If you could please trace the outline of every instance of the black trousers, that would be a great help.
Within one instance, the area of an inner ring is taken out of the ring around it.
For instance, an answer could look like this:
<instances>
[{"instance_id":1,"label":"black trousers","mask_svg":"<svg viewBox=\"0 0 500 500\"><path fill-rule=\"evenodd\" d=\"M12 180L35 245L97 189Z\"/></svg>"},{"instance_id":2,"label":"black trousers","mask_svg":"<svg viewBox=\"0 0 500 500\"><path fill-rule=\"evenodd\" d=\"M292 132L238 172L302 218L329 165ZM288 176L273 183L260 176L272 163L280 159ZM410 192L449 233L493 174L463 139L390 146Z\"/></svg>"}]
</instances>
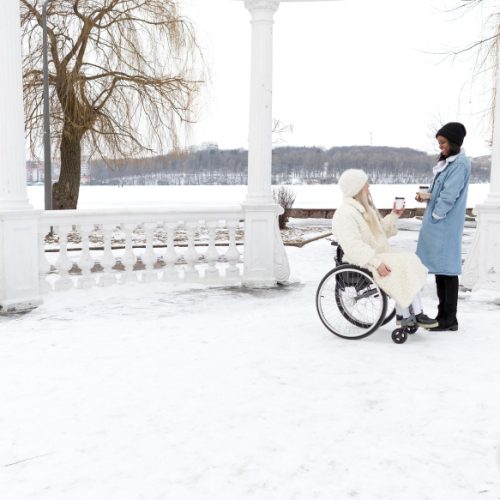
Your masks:
<instances>
[{"instance_id":1,"label":"black trousers","mask_svg":"<svg viewBox=\"0 0 500 500\"><path fill-rule=\"evenodd\" d=\"M457 308L459 284L458 276L435 275L437 295L439 301L437 319L441 327L443 326L447 327L458 323L457 318Z\"/></svg>"}]
</instances>

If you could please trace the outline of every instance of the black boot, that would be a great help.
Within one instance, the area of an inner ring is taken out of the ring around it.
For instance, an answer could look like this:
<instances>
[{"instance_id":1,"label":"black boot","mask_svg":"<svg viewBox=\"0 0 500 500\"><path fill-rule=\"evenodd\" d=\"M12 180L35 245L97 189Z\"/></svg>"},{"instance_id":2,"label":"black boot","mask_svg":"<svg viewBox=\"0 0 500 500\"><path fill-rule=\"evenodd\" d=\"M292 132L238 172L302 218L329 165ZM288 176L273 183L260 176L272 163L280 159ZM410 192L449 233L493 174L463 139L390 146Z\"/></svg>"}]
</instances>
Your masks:
<instances>
[{"instance_id":1,"label":"black boot","mask_svg":"<svg viewBox=\"0 0 500 500\"><path fill-rule=\"evenodd\" d=\"M439 312L441 315L438 320L439 322L439 326L430 329L430 331L458 331L457 308L459 283L458 276L452 276L436 275L436 284L440 281L442 288L441 292L444 296L442 302L440 296L440 308L438 308Z\"/></svg>"},{"instance_id":2,"label":"black boot","mask_svg":"<svg viewBox=\"0 0 500 500\"><path fill-rule=\"evenodd\" d=\"M438 313L435 319L439 322L444 319L444 314L446 297L445 284L445 276L441 275L435 275L436 287L437 296L439 301L438 308Z\"/></svg>"},{"instance_id":3,"label":"black boot","mask_svg":"<svg viewBox=\"0 0 500 500\"><path fill-rule=\"evenodd\" d=\"M459 289L459 281L458 276L445 276L445 314L444 321L445 325L458 327L457 314L458 293Z\"/></svg>"}]
</instances>

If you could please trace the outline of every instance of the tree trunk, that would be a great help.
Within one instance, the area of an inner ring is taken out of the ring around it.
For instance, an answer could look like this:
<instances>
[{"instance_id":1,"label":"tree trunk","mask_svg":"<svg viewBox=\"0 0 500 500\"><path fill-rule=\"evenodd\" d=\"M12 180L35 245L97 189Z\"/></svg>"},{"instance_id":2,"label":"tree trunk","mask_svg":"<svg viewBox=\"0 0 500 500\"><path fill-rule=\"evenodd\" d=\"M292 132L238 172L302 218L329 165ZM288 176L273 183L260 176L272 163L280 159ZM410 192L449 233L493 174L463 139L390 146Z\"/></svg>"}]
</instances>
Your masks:
<instances>
[{"instance_id":1,"label":"tree trunk","mask_svg":"<svg viewBox=\"0 0 500 500\"><path fill-rule=\"evenodd\" d=\"M63 133L60 147L61 163L61 169L59 179L53 186L53 209L57 210L72 209L76 209L78 201L80 184L81 168L81 137L77 134L67 130L65 126Z\"/></svg>"}]
</instances>

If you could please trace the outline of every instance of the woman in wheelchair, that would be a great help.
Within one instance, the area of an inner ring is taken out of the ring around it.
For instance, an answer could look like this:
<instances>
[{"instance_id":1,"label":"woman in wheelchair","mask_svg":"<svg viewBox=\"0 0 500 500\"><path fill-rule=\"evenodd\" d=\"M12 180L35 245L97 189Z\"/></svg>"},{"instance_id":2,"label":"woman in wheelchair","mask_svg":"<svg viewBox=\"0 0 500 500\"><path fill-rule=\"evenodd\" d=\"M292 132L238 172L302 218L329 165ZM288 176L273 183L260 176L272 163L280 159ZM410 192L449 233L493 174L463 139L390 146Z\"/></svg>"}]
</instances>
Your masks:
<instances>
[{"instance_id":1,"label":"woman in wheelchair","mask_svg":"<svg viewBox=\"0 0 500 500\"><path fill-rule=\"evenodd\" d=\"M429 329L437 326L437 322L423 313L420 292L426 283L427 271L416 254L396 249L388 244L388 237L397 234L396 222L405 209L394 209L383 219L373 204L369 189L368 178L364 171L357 169L348 169L340 176L338 183L343 195L343 202L334 215L332 223L334 237L343 249L345 261L370 271L376 284L395 302L397 324L413 325Z\"/></svg>"}]
</instances>

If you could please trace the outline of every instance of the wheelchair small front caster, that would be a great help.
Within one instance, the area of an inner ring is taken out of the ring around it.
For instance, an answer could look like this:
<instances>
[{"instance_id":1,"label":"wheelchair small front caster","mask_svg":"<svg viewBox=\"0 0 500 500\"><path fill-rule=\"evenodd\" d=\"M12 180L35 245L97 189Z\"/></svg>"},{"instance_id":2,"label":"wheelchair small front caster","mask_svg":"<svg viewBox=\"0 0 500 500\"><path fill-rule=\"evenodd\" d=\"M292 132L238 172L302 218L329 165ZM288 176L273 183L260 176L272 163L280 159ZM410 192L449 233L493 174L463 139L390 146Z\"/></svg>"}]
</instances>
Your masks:
<instances>
[{"instance_id":1,"label":"wheelchair small front caster","mask_svg":"<svg viewBox=\"0 0 500 500\"><path fill-rule=\"evenodd\" d=\"M407 326L406 328L406 332L409 334L413 334L417 332L418 328L417 324L412 326Z\"/></svg>"},{"instance_id":2,"label":"wheelchair small front caster","mask_svg":"<svg viewBox=\"0 0 500 500\"><path fill-rule=\"evenodd\" d=\"M402 328L397 328L399 329L395 329L392 333L392 340L397 344L401 344L405 342L407 340L408 336L407 332Z\"/></svg>"}]
</instances>

